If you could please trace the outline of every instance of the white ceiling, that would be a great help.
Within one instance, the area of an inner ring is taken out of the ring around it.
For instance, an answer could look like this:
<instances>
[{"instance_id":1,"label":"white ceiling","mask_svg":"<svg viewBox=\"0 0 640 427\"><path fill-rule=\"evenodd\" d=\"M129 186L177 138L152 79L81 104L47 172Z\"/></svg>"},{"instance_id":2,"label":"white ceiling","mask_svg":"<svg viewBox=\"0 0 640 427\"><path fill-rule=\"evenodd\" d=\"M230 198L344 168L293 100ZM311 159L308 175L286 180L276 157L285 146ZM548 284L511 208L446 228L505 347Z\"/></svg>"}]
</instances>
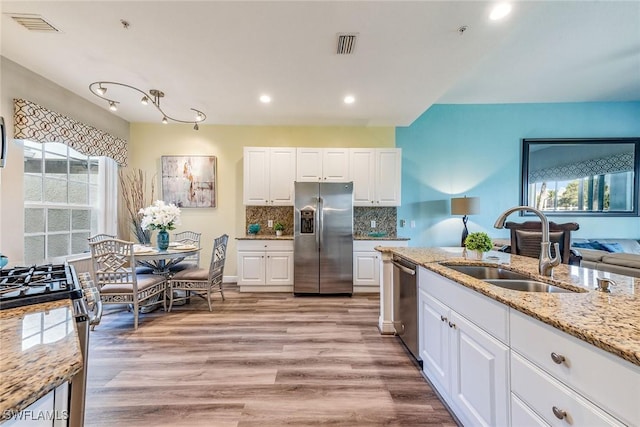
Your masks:
<instances>
[{"instance_id":1,"label":"white ceiling","mask_svg":"<svg viewBox=\"0 0 640 427\"><path fill-rule=\"evenodd\" d=\"M119 81L147 91L155 87L167 93L161 104L169 115L190 120L192 107L207 113L207 124L408 126L434 103L495 103L625 101L640 100L640 1L514 1L512 14L501 22L488 21L487 15L494 2L476 1L260 1L254 2L232 1L1 1L1 55L106 108L106 103L89 92L89 83L99 80ZM117 114L130 122L158 122L161 117L151 106L141 106L137 92L109 89L109 94L121 102ZM61 31L54 33L28 31L9 16L16 13L39 14ZM358 32L354 55L335 54L337 33ZM274 98L270 105L261 104L257 97L266 92ZM346 94L354 94L357 102L347 106L341 101ZM469 27L461 36L457 30L462 24ZM122 28L121 18L131 23L128 29Z\"/></svg>"}]
</instances>

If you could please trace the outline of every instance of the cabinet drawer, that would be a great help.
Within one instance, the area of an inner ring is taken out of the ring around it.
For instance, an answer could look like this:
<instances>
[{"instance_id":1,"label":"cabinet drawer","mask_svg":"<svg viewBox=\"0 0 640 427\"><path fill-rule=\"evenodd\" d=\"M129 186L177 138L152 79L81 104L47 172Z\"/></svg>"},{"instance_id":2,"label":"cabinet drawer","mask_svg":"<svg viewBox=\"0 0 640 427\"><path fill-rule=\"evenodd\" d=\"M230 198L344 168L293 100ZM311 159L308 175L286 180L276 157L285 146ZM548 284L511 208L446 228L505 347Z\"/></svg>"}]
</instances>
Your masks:
<instances>
[{"instance_id":1,"label":"cabinet drawer","mask_svg":"<svg viewBox=\"0 0 640 427\"><path fill-rule=\"evenodd\" d=\"M630 425L640 425L640 406L637 401L640 394L640 367L601 350L587 343L517 311L512 310L510 319L511 325L511 347L532 362L607 411ZM552 358L552 353L562 357L564 362L556 363Z\"/></svg>"},{"instance_id":2,"label":"cabinet drawer","mask_svg":"<svg viewBox=\"0 0 640 427\"><path fill-rule=\"evenodd\" d=\"M491 299L475 291L424 268L420 267L419 279L420 287L459 313L470 319L476 324L504 343L508 343L509 335L509 308L505 305Z\"/></svg>"},{"instance_id":3,"label":"cabinet drawer","mask_svg":"<svg viewBox=\"0 0 640 427\"><path fill-rule=\"evenodd\" d=\"M294 245L292 240L263 240L239 240L237 244L237 251L263 251L267 250L288 251L293 251Z\"/></svg>"},{"instance_id":4,"label":"cabinet drawer","mask_svg":"<svg viewBox=\"0 0 640 427\"><path fill-rule=\"evenodd\" d=\"M548 424L514 394L511 394L511 425L514 427L524 426L531 427L548 427Z\"/></svg>"},{"instance_id":5,"label":"cabinet drawer","mask_svg":"<svg viewBox=\"0 0 640 427\"><path fill-rule=\"evenodd\" d=\"M624 424L615 419L540 369L535 366L519 355L512 351L511 358L511 386L512 392L532 409L551 426L565 427L569 425L582 426L623 426Z\"/></svg>"}]
</instances>

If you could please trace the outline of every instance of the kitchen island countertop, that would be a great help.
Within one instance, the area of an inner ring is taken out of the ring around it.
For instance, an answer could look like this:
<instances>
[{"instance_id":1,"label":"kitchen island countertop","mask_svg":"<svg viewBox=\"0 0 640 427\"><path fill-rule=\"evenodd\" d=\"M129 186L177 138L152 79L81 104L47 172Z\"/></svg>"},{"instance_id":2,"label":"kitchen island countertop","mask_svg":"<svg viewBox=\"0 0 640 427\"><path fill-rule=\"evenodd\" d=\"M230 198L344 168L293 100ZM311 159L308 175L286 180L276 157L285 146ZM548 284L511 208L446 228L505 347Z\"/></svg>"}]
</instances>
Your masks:
<instances>
[{"instance_id":1,"label":"kitchen island countertop","mask_svg":"<svg viewBox=\"0 0 640 427\"><path fill-rule=\"evenodd\" d=\"M83 361L73 313L73 306L69 299L50 302L9 309L0 310L0 420L4 420L33 403L71 378L83 368Z\"/></svg>"},{"instance_id":2,"label":"kitchen island countertop","mask_svg":"<svg viewBox=\"0 0 640 427\"><path fill-rule=\"evenodd\" d=\"M538 259L531 258L494 251L487 252L482 260L468 259L463 256L463 248L399 248L378 247L378 251L401 257L474 290L630 362L640 366L640 279L601 271L562 264L554 268L553 279L538 275ZM536 280L579 291L574 293L553 293L523 292L501 288L448 268L442 263L498 266L525 274ZM596 290L596 277L610 278L615 282L609 294Z\"/></svg>"}]
</instances>

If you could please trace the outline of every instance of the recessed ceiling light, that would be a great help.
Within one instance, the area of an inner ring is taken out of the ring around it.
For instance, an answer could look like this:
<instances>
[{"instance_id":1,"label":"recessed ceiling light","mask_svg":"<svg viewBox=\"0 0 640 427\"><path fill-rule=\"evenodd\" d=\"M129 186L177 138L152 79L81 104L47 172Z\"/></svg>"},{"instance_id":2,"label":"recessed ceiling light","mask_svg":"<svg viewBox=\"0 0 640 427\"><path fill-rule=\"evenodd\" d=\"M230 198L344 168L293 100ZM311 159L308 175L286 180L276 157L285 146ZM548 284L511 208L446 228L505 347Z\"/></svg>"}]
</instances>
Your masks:
<instances>
[{"instance_id":1,"label":"recessed ceiling light","mask_svg":"<svg viewBox=\"0 0 640 427\"><path fill-rule=\"evenodd\" d=\"M492 10L489 16L490 20L497 20L501 19L505 17L510 13L512 8L510 4L506 3L500 3L495 6Z\"/></svg>"},{"instance_id":2,"label":"recessed ceiling light","mask_svg":"<svg viewBox=\"0 0 640 427\"><path fill-rule=\"evenodd\" d=\"M344 97L344 103L347 104L351 104L355 102L355 97L351 95L348 95Z\"/></svg>"},{"instance_id":3,"label":"recessed ceiling light","mask_svg":"<svg viewBox=\"0 0 640 427\"><path fill-rule=\"evenodd\" d=\"M259 99L260 101L261 102L266 104L271 102L271 97L269 95L263 94L265 95L261 95Z\"/></svg>"}]
</instances>

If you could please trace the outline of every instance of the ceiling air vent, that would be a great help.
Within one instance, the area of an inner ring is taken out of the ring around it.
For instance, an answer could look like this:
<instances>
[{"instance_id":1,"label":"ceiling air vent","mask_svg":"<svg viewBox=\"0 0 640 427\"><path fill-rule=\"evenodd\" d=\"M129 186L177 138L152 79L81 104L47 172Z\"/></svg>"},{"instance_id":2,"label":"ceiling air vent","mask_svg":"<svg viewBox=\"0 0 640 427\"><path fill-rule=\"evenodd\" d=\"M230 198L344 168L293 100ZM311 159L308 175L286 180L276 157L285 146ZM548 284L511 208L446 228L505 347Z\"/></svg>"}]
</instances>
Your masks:
<instances>
[{"instance_id":1,"label":"ceiling air vent","mask_svg":"<svg viewBox=\"0 0 640 427\"><path fill-rule=\"evenodd\" d=\"M352 54L354 50L356 41L357 33L339 33L337 43L337 49L336 53L340 55L345 55Z\"/></svg>"},{"instance_id":2,"label":"ceiling air vent","mask_svg":"<svg viewBox=\"0 0 640 427\"><path fill-rule=\"evenodd\" d=\"M31 31L52 32L59 32L59 30L52 25L39 15L31 14L13 14L15 15L10 15L12 19Z\"/></svg>"}]
</instances>

